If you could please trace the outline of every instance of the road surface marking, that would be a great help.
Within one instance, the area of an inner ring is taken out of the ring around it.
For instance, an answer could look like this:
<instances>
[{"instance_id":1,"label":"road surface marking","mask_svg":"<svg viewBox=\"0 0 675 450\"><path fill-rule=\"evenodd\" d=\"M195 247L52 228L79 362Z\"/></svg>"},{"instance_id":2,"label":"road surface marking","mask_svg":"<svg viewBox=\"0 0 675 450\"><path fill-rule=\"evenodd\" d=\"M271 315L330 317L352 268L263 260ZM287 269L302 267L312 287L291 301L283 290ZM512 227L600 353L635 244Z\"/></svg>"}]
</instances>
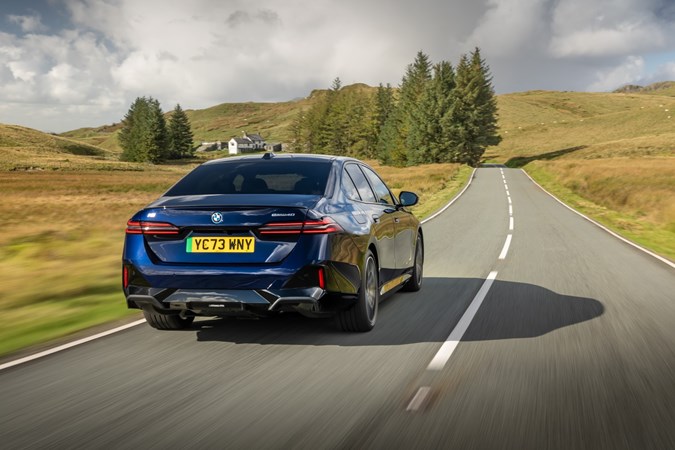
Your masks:
<instances>
[{"instance_id":1,"label":"road surface marking","mask_svg":"<svg viewBox=\"0 0 675 450\"><path fill-rule=\"evenodd\" d=\"M655 258L669 266L675 269L675 263L621 236L594 220L566 204L545 189L538 183L523 169L521 169L530 180L543 191L563 206L578 215L620 240L629 245Z\"/></svg>"},{"instance_id":2,"label":"road surface marking","mask_svg":"<svg viewBox=\"0 0 675 450\"><path fill-rule=\"evenodd\" d=\"M514 219L512 215L509 219L509 230L512 231L513 231L514 227Z\"/></svg>"},{"instance_id":3,"label":"road surface marking","mask_svg":"<svg viewBox=\"0 0 675 450\"><path fill-rule=\"evenodd\" d=\"M419 388L415 395L407 407L405 411L417 411L423 403L431 389L429 386L424 386Z\"/></svg>"},{"instance_id":4,"label":"road surface marking","mask_svg":"<svg viewBox=\"0 0 675 450\"><path fill-rule=\"evenodd\" d=\"M510 196L507 197L509 204L512 204L512 201Z\"/></svg>"},{"instance_id":5,"label":"road surface marking","mask_svg":"<svg viewBox=\"0 0 675 450\"><path fill-rule=\"evenodd\" d=\"M469 306L457 324L432 360L426 369L435 371L442 370L454 351L467 329L490 289L499 272L491 271Z\"/></svg>"},{"instance_id":6,"label":"road surface marking","mask_svg":"<svg viewBox=\"0 0 675 450\"><path fill-rule=\"evenodd\" d=\"M431 216L426 219L421 221L421 224L424 224L435 218L441 214L446 210L456 201L461 197L471 184L477 169L474 169L470 177L468 182L464 188L448 203L440 210Z\"/></svg>"},{"instance_id":7,"label":"road surface marking","mask_svg":"<svg viewBox=\"0 0 675 450\"><path fill-rule=\"evenodd\" d=\"M144 318L137 321L103 332L65 344L31 355L15 360L0 365L0 371L12 367L62 351L115 333L138 325L146 322Z\"/></svg>"},{"instance_id":8,"label":"road surface marking","mask_svg":"<svg viewBox=\"0 0 675 450\"><path fill-rule=\"evenodd\" d=\"M509 249L511 242L512 238L512 234L508 234L502 250L500 254L498 259L503 260L505 259Z\"/></svg>"},{"instance_id":9,"label":"road surface marking","mask_svg":"<svg viewBox=\"0 0 675 450\"><path fill-rule=\"evenodd\" d=\"M509 215L512 216L513 214L513 209L512 205L509 205Z\"/></svg>"},{"instance_id":10,"label":"road surface marking","mask_svg":"<svg viewBox=\"0 0 675 450\"><path fill-rule=\"evenodd\" d=\"M509 189L507 184L505 182L505 186L504 186L506 191L510 190Z\"/></svg>"}]
</instances>

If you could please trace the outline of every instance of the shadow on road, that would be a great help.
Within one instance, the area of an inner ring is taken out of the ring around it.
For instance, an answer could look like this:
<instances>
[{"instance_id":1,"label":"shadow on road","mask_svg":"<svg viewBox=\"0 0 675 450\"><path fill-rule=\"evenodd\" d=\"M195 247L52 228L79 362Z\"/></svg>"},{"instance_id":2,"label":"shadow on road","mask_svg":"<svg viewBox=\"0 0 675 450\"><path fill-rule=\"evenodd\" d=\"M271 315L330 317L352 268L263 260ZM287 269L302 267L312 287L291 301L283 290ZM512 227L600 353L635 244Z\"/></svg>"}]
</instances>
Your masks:
<instances>
[{"instance_id":1,"label":"shadow on road","mask_svg":"<svg viewBox=\"0 0 675 450\"><path fill-rule=\"evenodd\" d=\"M196 332L198 341L218 341L241 344L280 345L326 345L349 346L398 345L424 342L443 342L457 323L484 281L480 279L426 278L422 291L415 293L398 293L381 303L376 329L368 333L345 333L337 330L332 319L310 319L294 314L259 320L235 319L204 319L196 321L188 332ZM560 294L535 285L496 280L462 340L467 341L531 338L599 317L604 311L603 305L597 300Z\"/></svg>"},{"instance_id":2,"label":"shadow on road","mask_svg":"<svg viewBox=\"0 0 675 450\"><path fill-rule=\"evenodd\" d=\"M506 167L513 168L519 168L523 167L531 162L539 160L552 160L565 155L587 148L587 145L582 145L541 154L527 157L523 156L514 157L510 159L505 163Z\"/></svg>"}]
</instances>

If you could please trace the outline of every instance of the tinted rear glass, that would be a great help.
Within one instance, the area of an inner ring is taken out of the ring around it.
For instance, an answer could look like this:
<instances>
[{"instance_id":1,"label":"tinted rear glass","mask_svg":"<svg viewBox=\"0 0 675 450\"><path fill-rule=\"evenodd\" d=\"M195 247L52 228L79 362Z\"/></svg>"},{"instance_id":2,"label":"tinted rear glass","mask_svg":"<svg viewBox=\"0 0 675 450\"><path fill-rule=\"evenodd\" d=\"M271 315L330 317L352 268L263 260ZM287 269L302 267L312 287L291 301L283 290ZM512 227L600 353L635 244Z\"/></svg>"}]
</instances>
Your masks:
<instances>
[{"instance_id":1,"label":"tinted rear glass","mask_svg":"<svg viewBox=\"0 0 675 450\"><path fill-rule=\"evenodd\" d=\"M290 159L268 160L244 160L212 164L207 164L197 167L170 189L164 196L200 195L217 194L286 194L323 195L332 163L331 161L299 161Z\"/></svg>"}]
</instances>

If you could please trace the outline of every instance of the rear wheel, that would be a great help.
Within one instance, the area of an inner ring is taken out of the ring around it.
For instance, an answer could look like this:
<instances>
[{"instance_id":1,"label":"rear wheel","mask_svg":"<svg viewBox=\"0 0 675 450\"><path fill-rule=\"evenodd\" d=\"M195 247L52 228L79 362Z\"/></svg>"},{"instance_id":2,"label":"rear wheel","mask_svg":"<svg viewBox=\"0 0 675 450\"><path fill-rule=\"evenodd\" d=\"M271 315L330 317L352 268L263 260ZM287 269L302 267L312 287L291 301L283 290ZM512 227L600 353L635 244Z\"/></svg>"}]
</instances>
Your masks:
<instances>
[{"instance_id":1,"label":"rear wheel","mask_svg":"<svg viewBox=\"0 0 675 450\"><path fill-rule=\"evenodd\" d=\"M143 311L144 316L148 324L154 328L160 330L178 330L187 328L193 321L195 317L189 317L183 318L176 314L161 314L152 309L148 309L144 308Z\"/></svg>"},{"instance_id":2,"label":"rear wheel","mask_svg":"<svg viewBox=\"0 0 675 450\"><path fill-rule=\"evenodd\" d=\"M411 291L409 292L419 291L421 288L423 276L424 250L421 235L418 234L416 243L415 252L415 258L413 267L412 276L406 283L403 287L403 291Z\"/></svg>"},{"instance_id":3,"label":"rear wheel","mask_svg":"<svg viewBox=\"0 0 675 450\"><path fill-rule=\"evenodd\" d=\"M344 331L365 332L372 330L375 324L377 317L379 298L378 266L375 258L371 251L368 251L366 255L361 285L357 302L349 308L338 313L337 318L339 327Z\"/></svg>"}]
</instances>

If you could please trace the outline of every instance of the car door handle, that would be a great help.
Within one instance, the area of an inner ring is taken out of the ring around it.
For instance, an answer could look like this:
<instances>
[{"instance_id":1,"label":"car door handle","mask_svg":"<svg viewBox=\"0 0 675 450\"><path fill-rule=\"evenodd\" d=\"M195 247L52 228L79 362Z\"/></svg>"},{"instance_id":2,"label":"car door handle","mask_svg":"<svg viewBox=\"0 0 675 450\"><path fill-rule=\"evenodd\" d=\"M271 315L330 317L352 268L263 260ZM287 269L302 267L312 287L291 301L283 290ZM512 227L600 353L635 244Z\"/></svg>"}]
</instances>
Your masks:
<instances>
[{"instance_id":1,"label":"car door handle","mask_svg":"<svg viewBox=\"0 0 675 450\"><path fill-rule=\"evenodd\" d=\"M396 217L395 219L394 217L394 223L398 223L400 222L400 218Z\"/></svg>"},{"instance_id":2,"label":"car door handle","mask_svg":"<svg viewBox=\"0 0 675 450\"><path fill-rule=\"evenodd\" d=\"M379 223L380 221L380 217L376 215L373 215L372 217L375 223Z\"/></svg>"}]
</instances>

